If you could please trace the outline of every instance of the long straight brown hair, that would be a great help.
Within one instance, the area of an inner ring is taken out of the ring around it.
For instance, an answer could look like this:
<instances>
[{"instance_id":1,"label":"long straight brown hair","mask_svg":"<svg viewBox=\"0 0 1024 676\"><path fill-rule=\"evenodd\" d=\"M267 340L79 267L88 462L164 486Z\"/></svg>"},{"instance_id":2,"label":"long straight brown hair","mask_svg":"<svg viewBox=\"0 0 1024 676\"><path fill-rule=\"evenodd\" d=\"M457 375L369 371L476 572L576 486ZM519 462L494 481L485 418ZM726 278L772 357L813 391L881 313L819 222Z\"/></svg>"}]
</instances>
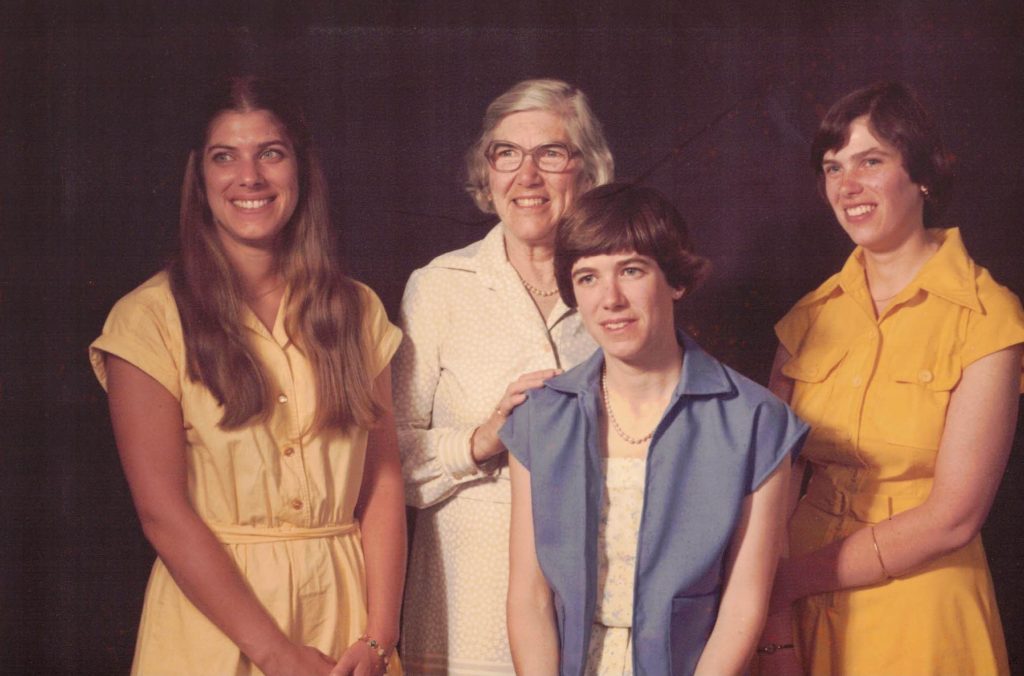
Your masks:
<instances>
[{"instance_id":1,"label":"long straight brown hair","mask_svg":"<svg viewBox=\"0 0 1024 676\"><path fill-rule=\"evenodd\" d=\"M245 307L240 282L219 241L206 196L203 174L203 156L211 122L223 112L267 111L274 116L293 145L299 169L299 200L294 213L279 238L277 264L290 289L284 316L285 331L311 363L316 383L317 405L312 427L313 431L372 425L383 410L373 397L373 384L368 368L369 349L363 330L364 303L358 284L343 274L331 229L325 179L310 142L310 136L303 113L293 97L275 81L251 76L227 78L211 88L194 132L183 183L179 229L181 250L168 267L173 294L181 317L189 378L205 384L225 410L219 425L230 430L268 417L271 409L270 383L253 349L242 319Z\"/></svg>"}]
</instances>

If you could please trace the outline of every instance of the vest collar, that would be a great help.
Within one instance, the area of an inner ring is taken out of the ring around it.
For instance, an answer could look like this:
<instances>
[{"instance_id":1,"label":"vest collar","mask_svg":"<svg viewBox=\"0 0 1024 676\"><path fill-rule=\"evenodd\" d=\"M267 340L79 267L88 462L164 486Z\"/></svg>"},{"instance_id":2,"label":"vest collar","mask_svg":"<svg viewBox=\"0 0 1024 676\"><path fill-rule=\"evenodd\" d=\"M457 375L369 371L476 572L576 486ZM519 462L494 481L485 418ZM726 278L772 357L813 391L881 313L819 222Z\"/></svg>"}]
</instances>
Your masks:
<instances>
[{"instance_id":1,"label":"vest collar","mask_svg":"<svg viewBox=\"0 0 1024 676\"><path fill-rule=\"evenodd\" d=\"M677 330L677 340L684 346L684 356L679 378L672 401L684 396L719 396L733 393L735 389L722 364L705 352L691 337L681 330ZM583 395L589 392L596 392L600 387L601 374L604 363L604 352L599 348L585 361L576 367L547 381L544 386L566 394Z\"/></svg>"}]
</instances>

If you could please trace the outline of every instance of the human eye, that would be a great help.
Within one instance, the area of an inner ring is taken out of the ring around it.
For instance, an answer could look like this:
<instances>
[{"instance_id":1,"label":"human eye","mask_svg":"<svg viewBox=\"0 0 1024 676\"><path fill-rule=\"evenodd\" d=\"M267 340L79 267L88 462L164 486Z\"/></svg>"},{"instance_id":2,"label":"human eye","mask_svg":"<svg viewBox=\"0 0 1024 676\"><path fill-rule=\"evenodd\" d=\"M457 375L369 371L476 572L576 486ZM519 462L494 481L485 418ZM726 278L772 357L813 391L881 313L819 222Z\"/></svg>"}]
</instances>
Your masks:
<instances>
[{"instance_id":1,"label":"human eye","mask_svg":"<svg viewBox=\"0 0 1024 676\"><path fill-rule=\"evenodd\" d=\"M640 277L644 275L646 271L642 266L636 265L630 265L622 268L621 274L625 277L632 278L636 278Z\"/></svg>"},{"instance_id":2,"label":"human eye","mask_svg":"<svg viewBox=\"0 0 1024 676\"><path fill-rule=\"evenodd\" d=\"M263 150L260 156L261 158L273 161L284 159L285 155L282 149L275 147L270 147Z\"/></svg>"},{"instance_id":3,"label":"human eye","mask_svg":"<svg viewBox=\"0 0 1024 676\"><path fill-rule=\"evenodd\" d=\"M840 171L840 166L836 163L829 162L823 164L822 169L823 169L823 173L827 176L837 175Z\"/></svg>"},{"instance_id":4,"label":"human eye","mask_svg":"<svg viewBox=\"0 0 1024 676\"><path fill-rule=\"evenodd\" d=\"M586 286L593 283L595 279L594 275L590 273L583 273L573 278L574 285L579 286Z\"/></svg>"},{"instance_id":5,"label":"human eye","mask_svg":"<svg viewBox=\"0 0 1024 676\"><path fill-rule=\"evenodd\" d=\"M568 151L563 146L556 144L550 144L540 147L541 155L546 158L557 159L563 159L568 157Z\"/></svg>"},{"instance_id":6,"label":"human eye","mask_svg":"<svg viewBox=\"0 0 1024 676\"><path fill-rule=\"evenodd\" d=\"M503 158L507 159L516 157L518 155L518 151L514 146L506 144L496 144L492 149L492 156L496 158Z\"/></svg>"},{"instance_id":7,"label":"human eye","mask_svg":"<svg viewBox=\"0 0 1024 676\"><path fill-rule=\"evenodd\" d=\"M210 153L209 158L213 163L222 164L230 161L232 158L231 153L221 150Z\"/></svg>"},{"instance_id":8,"label":"human eye","mask_svg":"<svg viewBox=\"0 0 1024 676\"><path fill-rule=\"evenodd\" d=\"M882 158L875 156L870 156L865 158L863 162L864 166L869 167L873 167L882 165L884 163Z\"/></svg>"}]
</instances>

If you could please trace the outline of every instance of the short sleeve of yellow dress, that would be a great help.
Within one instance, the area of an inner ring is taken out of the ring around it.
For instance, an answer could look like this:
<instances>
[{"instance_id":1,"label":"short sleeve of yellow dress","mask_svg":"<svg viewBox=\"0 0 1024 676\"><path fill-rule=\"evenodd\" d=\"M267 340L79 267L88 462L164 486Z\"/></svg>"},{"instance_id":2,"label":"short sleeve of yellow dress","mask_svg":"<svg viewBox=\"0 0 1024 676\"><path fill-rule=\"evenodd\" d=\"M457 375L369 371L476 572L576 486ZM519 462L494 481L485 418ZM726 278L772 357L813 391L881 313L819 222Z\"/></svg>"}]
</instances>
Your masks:
<instances>
[{"instance_id":1,"label":"short sleeve of yellow dress","mask_svg":"<svg viewBox=\"0 0 1024 676\"><path fill-rule=\"evenodd\" d=\"M258 598L288 636L336 658L362 633L366 619L365 575L358 524L353 517L365 460L367 430L359 428L348 432L308 432L315 410L315 389L310 364L285 333L281 312L271 332L252 315L246 322L255 349L272 384L274 412L267 420L232 431L218 427L222 411L209 390L187 377L181 324L166 273L160 273L121 299L112 310L101 335L90 347L90 358L99 381L106 386L105 355L116 354L155 378L181 402L185 430L189 496L197 513L223 543ZM229 639L187 600L161 562L156 560L147 588L132 674L256 674L260 673ZM364 302L363 323L373 377L388 365L401 339L401 332L390 323L377 296L367 287L359 285Z\"/></svg>"},{"instance_id":2,"label":"short sleeve of yellow dress","mask_svg":"<svg viewBox=\"0 0 1024 676\"><path fill-rule=\"evenodd\" d=\"M1019 299L969 258L957 229L928 231L941 246L909 285L894 298L881 316L876 318L867 288L860 249L854 251L841 271L800 301L775 327L780 341L792 357L782 371L795 382L791 408L813 427L802 453L812 467L812 478L791 522L791 554L805 554L922 503L929 495L949 400L965 368L983 356L1024 341L1024 316ZM797 636L806 671L815 674L1007 674L1005 644L992 584L980 536L966 546L905 575L874 586L808 597L797 604Z\"/></svg>"}]
</instances>

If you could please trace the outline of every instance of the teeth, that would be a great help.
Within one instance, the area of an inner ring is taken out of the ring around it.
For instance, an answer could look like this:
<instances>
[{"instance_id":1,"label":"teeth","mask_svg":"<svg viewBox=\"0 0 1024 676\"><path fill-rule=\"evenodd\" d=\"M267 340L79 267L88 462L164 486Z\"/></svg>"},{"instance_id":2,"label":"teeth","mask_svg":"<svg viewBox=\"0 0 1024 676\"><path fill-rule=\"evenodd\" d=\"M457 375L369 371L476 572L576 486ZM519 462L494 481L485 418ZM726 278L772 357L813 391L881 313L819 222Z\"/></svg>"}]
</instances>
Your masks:
<instances>
[{"instance_id":1,"label":"teeth","mask_svg":"<svg viewBox=\"0 0 1024 676\"><path fill-rule=\"evenodd\" d=\"M875 205L866 205L861 205L851 208L846 209L846 213L850 216L856 217L857 216L863 215L872 211L875 209Z\"/></svg>"},{"instance_id":2,"label":"teeth","mask_svg":"<svg viewBox=\"0 0 1024 676\"><path fill-rule=\"evenodd\" d=\"M616 330L624 327L629 323L625 321L621 321L619 322L612 322L605 324L606 328L613 330Z\"/></svg>"},{"instance_id":3,"label":"teeth","mask_svg":"<svg viewBox=\"0 0 1024 676\"><path fill-rule=\"evenodd\" d=\"M263 207L271 202L271 198L264 198L266 199L254 200L233 200L232 204L244 209L255 209Z\"/></svg>"},{"instance_id":4,"label":"teeth","mask_svg":"<svg viewBox=\"0 0 1024 676\"><path fill-rule=\"evenodd\" d=\"M528 207L533 206L538 206L542 204L546 200L539 198L520 198L515 200L516 204L520 206Z\"/></svg>"}]
</instances>

